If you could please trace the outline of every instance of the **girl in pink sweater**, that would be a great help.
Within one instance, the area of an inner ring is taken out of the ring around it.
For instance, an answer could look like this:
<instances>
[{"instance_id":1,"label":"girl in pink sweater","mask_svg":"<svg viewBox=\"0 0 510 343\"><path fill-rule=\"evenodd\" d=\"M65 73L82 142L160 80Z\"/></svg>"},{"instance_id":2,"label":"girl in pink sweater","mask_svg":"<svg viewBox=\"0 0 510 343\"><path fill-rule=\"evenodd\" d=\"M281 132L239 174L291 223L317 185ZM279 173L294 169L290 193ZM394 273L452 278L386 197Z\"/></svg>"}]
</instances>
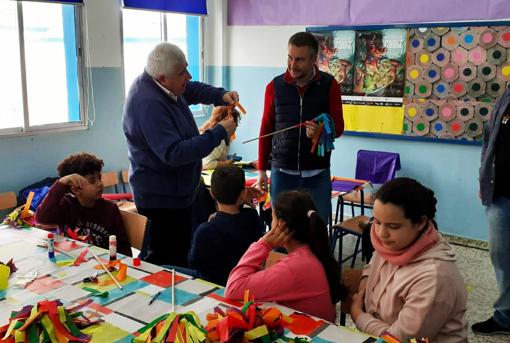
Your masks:
<instances>
[{"instance_id":1,"label":"girl in pink sweater","mask_svg":"<svg viewBox=\"0 0 510 343\"><path fill-rule=\"evenodd\" d=\"M337 263L330 252L326 226L317 213L312 199L308 193L297 191L280 192L273 204L272 221L272 229L258 241L251 245L230 274L226 288L226 296L233 299L242 299L246 288L259 301L272 301L308 314L333 322L336 314L335 305L345 293L340 283L340 278ZM285 248L289 254L275 264L265 269L264 264L271 249L280 247Z\"/></svg>"},{"instance_id":2,"label":"girl in pink sweater","mask_svg":"<svg viewBox=\"0 0 510 343\"><path fill-rule=\"evenodd\" d=\"M375 252L370 262L364 269L358 292L353 298L351 316L359 330L378 336L388 333L402 340L415 337L419 338L426 337L432 342L448 343L467 342L467 323L465 316L467 297L465 286L455 263L455 255L451 248L438 232L434 220L437 202L432 191L414 180L407 178L397 178L383 185L376 194L373 212L374 222L371 231L371 239Z\"/></svg>"}]
</instances>

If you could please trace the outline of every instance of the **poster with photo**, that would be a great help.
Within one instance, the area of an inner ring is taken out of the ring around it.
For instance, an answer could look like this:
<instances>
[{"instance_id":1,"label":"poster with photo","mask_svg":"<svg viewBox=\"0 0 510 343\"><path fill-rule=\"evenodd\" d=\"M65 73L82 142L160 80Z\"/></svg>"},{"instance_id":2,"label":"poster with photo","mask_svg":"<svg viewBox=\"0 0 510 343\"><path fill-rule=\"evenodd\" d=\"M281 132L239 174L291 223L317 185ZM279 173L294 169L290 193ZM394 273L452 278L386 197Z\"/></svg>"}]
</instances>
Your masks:
<instances>
[{"instance_id":1,"label":"poster with photo","mask_svg":"<svg viewBox=\"0 0 510 343\"><path fill-rule=\"evenodd\" d=\"M359 96L394 98L400 98L400 104L404 94L406 45L406 29L383 29L381 30L368 30L356 31L355 44L354 87L353 94Z\"/></svg>"},{"instance_id":2,"label":"poster with photo","mask_svg":"<svg viewBox=\"0 0 510 343\"><path fill-rule=\"evenodd\" d=\"M328 31L312 32L319 42L319 48L318 65L320 70L330 73L338 81L342 95L353 95L354 77L355 38L355 31L351 30L338 30L336 31Z\"/></svg>"}]
</instances>

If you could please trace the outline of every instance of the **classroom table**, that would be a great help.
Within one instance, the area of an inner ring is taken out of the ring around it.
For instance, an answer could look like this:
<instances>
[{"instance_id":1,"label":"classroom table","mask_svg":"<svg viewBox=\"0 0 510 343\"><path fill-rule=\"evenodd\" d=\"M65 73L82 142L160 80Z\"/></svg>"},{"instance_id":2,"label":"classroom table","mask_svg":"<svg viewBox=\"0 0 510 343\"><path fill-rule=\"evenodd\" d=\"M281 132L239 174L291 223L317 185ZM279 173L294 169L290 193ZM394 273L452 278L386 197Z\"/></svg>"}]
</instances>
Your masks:
<instances>
[{"instance_id":1,"label":"classroom table","mask_svg":"<svg viewBox=\"0 0 510 343\"><path fill-rule=\"evenodd\" d=\"M113 285L97 287L108 290L108 296L103 298L94 296L84 288L83 278L93 275L98 264L89 253L89 260L78 266L60 266L49 259L47 249L37 246L46 243L47 231L31 228L18 229L0 224L0 261L5 263L12 257L18 269L9 279L9 286L6 291L0 292L0 326L7 324L11 311L18 311L25 305L33 305L39 301L59 299L65 306L82 303L90 298L94 301L81 310L91 319L100 319L105 320L92 332L92 342L131 342L133 334L161 315L171 311L171 272L163 268L142 261L140 266L134 267L131 258L120 256L128 267L127 278L122 283L123 291ZM192 311L196 312L203 325L207 324L206 315L211 312L215 306L223 307L242 304L230 301L224 298L224 288L214 284L176 272L175 281L175 311L181 313ZM334 325L320 320L313 331L304 333L315 342L368 342L373 341L369 336L351 329ZM56 252L56 261L62 261L77 257L86 248L85 244L57 236L55 240ZM289 316L294 310L272 303L264 303L260 306L276 307ZM101 258L108 258L108 251L97 247L89 247ZM149 306L151 296L160 291L161 295ZM25 277L34 276L36 271L38 277L29 283ZM107 279L107 275L100 271L100 278ZM95 327L84 329L86 333Z\"/></svg>"}]
</instances>

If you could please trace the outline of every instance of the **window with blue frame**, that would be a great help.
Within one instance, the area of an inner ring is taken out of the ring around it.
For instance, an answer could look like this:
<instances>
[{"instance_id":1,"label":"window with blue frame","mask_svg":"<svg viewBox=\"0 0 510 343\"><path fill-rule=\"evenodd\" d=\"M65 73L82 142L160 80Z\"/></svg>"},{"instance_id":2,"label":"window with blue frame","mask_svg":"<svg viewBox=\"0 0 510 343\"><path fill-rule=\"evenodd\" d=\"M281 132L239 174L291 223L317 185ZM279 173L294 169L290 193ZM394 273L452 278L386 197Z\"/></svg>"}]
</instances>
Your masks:
<instances>
[{"instance_id":1,"label":"window with blue frame","mask_svg":"<svg viewBox=\"0 0 510 343\"><path fill-rule=\"evenodd\" d=\"M192 76L192 80L203 81L203 67L201 49L201 21L199 16L132 9L125 8L123 11L123 46L125 86L126 94L135 78L143 72L148 55L155 45L166 41L178 45L186 55L188 63L188 69ZM192 105L191 109L195 115L203 115L203 110L202 105Z\"/></svg>"},{"instance_id":2,"label":"window with blue frame","mask_svg":"<svg viewBox=\"0 0 510 343\"><path fill-rule=\"evenodd\" d=\"M0 92L2 100L0 104L0 135L16 135L40 131L82 127L86 126L80 99L84 98L80 87L81 73L79 50L80 34L76 27L81 7L67 4L32 2L0 1L0 42L2 42L2 50L0 68Z\"/></svg>"}]
</instances>

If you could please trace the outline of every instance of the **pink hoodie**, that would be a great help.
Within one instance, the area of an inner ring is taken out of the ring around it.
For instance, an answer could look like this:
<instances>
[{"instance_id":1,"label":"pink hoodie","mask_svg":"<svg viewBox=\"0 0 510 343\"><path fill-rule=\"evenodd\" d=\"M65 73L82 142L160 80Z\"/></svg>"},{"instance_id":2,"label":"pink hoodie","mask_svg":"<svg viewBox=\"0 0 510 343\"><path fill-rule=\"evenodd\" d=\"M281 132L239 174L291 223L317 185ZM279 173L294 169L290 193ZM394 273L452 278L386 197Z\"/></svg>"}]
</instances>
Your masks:
<instances>
[{"instance_id":1,"label":"pink hoodie","mask_svg":"<svg viewBox=\"0 0 510 343\"><path fill-rule=\"evenodd\" d=\"M365 312L357 318L355 323L359 330L378 336L387 332L401 339L428 337L431 342L450 343L467 342L467 323L465 316L467 297L465 286L455 263L455 254L447 242L440 235L440 240L428 249L412 259L407 264L401 265L391 264L376 251L368 265L364 268L362 277L368 277L364 302Z\"/></svg>"},{"instance_id":2,"label":"pink hoodie","mask_svg":"<svg viewBox=\"0 0 510 343\"><path fill-rule=\"evenodd\" d=\"M335 319L335 305L332 303L327 278L323 266L307 245L303 245L267 269L261 269L272 247L261 239L250 246L231 273L228 279L225 294L227 298L242 299L245 289L249 289L251 294L259 301L273 301L296 310L321 318L333 323Z\"/></svg>"}]
</instances>

